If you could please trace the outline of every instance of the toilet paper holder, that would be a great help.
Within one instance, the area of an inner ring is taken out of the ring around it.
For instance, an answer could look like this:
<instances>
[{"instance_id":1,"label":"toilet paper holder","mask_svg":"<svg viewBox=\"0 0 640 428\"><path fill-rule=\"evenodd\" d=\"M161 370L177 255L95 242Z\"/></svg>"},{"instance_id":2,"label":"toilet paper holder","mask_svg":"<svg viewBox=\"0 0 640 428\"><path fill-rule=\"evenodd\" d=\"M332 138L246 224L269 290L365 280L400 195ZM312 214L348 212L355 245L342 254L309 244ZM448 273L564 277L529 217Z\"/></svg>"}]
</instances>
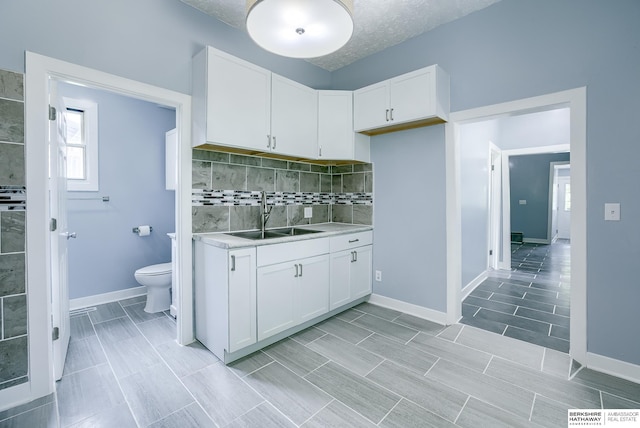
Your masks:
<instances>
[{"instance_id":1,"label":"toilet paper holder","mask_svg":"<svg viewBox=\"0 0 640 428\"><path fill-rule=\"evenodd\" d=\"M139 232L139 227L134 227L132 230L133 233L138 234ZM153 229L150 225L149 230L151 233L153 230Z\"/></svg>"}]
</instances>

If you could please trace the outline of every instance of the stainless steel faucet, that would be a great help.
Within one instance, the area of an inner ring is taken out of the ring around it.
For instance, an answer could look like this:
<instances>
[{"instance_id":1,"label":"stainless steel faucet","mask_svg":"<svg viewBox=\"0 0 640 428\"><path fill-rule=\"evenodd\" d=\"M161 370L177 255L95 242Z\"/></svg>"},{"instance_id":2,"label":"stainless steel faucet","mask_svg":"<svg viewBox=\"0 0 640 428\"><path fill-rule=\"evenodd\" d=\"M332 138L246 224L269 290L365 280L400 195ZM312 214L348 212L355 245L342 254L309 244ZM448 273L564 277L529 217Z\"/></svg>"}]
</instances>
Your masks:
<instances>
[{"instance_id":1,"label":"stainless steel faucet","mask_svg":"<svg viewBox=\"0 0 640 428\"><path fill-rule=\"evenodd\" d=\"M263 240L265 236L265 227L270 215L273 205L267 209L267 196L266 191L262 191L261 194L261 236Z\"/></svg>"}]
</instances>

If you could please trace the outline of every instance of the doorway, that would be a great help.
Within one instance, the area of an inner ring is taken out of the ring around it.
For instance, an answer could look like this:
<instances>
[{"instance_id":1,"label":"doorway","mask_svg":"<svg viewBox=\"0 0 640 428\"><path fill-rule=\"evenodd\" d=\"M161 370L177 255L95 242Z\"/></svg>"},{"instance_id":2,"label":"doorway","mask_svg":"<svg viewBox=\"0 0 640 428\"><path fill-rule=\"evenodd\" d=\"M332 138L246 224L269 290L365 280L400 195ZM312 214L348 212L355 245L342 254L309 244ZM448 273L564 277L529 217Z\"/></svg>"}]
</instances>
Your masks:
<instances>
[{"instance_id":1,"label":"doorway","mask_svg":"<svg viewBox=\"0 0 640 428\"><path fill-rule=\"evenodd\" d=\"M49 197L48 157L46 151L48 124L49 87L51 80L69 81L168 106L175 109L179 146L177 163L179 182L175 197L175 204L177 260L178 266L191 267L191 143L191 100L190 96L29 52L26 52L26 87L30 88L26 93L26 121L30 124L26 129L26 139L31 142L26 148L26 160L27 203L30 207L27 213L27 245L29 249L27 256L27 274L29 278L28 321L30 330L29 345L30 389L22 401L52 393L54 386L53 378L51 340L53 327L50 323L52 313L51 300L51 275L49 217ZM177 340L181 345L194 341L192 298L191 287L180 287ZM179 269L180 275L179 284L191 284L191 268Z\"/></svg>"},{"instance_id":2,"label":"doorway","mask_svg":"<svg viewBox=\"0 0 640 428\"><path fill-rule=\"evenodd\" d=\"M464 125L508 116L545 111L560 108L568 108L570 112L569 126L570 130L572 197L571 224L571 284L570 299L571 305L570 356L577 361L584 361L586 356L586 88L575 89L451 114L450 119L445 128L447 144L447 249L447 319L449 323L457 323L461 316L462 288L461 268L463 264L461 247L462 237L460 186L460 127ZM510 248L510 229L504 225L509 221L503 221L502 242L507 241L508 245L503 244L503 248ZM505 250L502 259L503 264L510 265L510 252ZM508 156L503 156L503 174L508 165Z\"/></svg>"}]
</instances>

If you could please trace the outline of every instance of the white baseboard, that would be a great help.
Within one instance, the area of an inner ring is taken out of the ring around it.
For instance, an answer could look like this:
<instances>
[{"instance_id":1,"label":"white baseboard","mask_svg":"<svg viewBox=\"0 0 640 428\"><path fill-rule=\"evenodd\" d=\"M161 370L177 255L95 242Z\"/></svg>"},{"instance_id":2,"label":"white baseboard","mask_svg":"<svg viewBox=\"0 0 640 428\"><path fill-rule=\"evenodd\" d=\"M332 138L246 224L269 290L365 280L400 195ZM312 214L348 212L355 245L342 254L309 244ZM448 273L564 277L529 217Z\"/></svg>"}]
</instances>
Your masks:
<instances>
[{"instance_id":1,"label":"white baseboard","mask_svg":"<svg viewBox=\"0 0 640 428\"><path fill-rule=\"evenodd\" d=\"M485 271L480 274L465 286L463 287L461 295L461 301L462 301L479 285L485 280L488 278L488 271L485 270Z\"/></svg>"},{"instance_id":2,"label":"white baseboard","mask_svg":"<svg viewBox=\"0 0 640 428\"><path fill-rule=\"evenodd\" d=\"M79 298L70 300L70 310L74 310L88 307L112 302L142 295L146 295L146 287L144 286L135 287L107 293Z\"/></svg>"},{"instance_id":3,"label":"white baseboard","mask_svg":"<svg viewBox=\"0 0 640 428\"><path fill-rule=\"evenodd\" d=\"M523 241L525 243L545 244L549 244L551 242L547 239L529 238L524 238Z\"/></svg>"},{"instance_id":4,"label":"white baseboard","mask_svg":"<svg viewBox=\"0 0 640 428\"><path fill-rule=\"evenodd\" d=\"M399 311L421 318L443 325L447 325L447 315L446 313L405 302L376 294L372 294L369 299L369 303L375 304L380 306Z\"/></svg>"},{"instance_id":5,"label":"white baseboard","mask_svg":"<svg viewBox=\"0 0 640 428\"><path fill-rule=\"evenodd\" d=\"M640 365L637 365L619 360L593 353L587 352L584 366L590 369L618 377L636 383L640 383Z\"/></svg>"}]
</instances>

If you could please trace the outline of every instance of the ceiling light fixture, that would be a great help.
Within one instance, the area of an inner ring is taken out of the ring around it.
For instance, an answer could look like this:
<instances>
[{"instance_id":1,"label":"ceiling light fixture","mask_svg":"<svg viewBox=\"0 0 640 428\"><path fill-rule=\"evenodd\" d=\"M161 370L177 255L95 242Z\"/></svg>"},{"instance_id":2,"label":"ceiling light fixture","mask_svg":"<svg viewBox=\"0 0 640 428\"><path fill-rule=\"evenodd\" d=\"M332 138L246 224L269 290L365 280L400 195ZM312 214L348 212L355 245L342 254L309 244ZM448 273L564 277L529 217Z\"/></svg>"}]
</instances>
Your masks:
<instances>
[{"instance_id":1,"label":"ceiling light fixture","mask_svg":"<svg viewBox=\"0 0 640 428\"><path fill-rule=\"evenodd\" d=\"M247 0L247 11L246 25L249 35L258 45L264 49L282 56L297 58L316 58L335 52L347 43L353 34L353 0Z\"/></svg>"}]
</instances>

